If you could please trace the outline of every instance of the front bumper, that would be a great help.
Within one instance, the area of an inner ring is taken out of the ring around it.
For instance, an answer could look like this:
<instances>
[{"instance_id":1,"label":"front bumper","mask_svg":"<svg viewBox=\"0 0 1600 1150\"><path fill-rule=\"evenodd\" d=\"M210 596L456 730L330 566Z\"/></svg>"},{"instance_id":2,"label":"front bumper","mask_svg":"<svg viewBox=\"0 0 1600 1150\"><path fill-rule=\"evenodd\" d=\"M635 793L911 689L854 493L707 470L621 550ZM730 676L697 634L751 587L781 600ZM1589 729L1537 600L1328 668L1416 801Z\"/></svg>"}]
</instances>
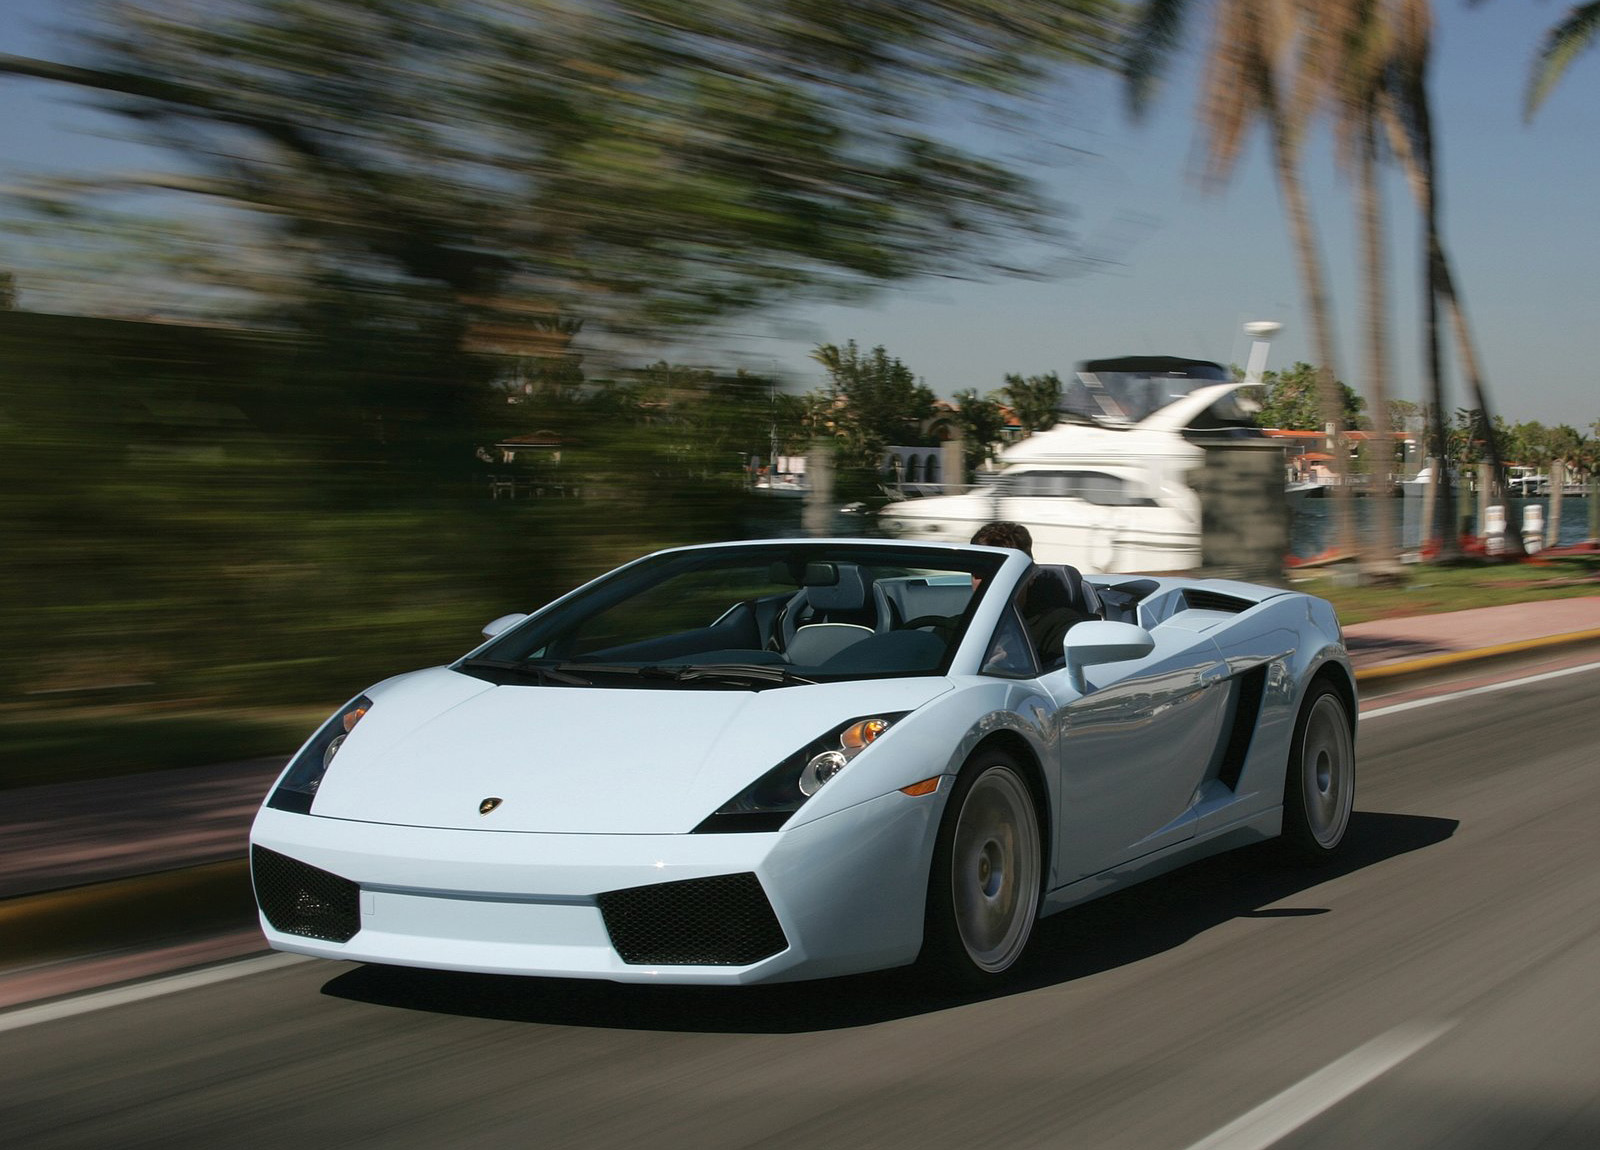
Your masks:
<instances>
[{"instance_id":1,"label":"front bumper","mask_svg":"<svg viewBox=\"0 0 1600 1150\"><path fill-rule=\"evenodd\" d=\"M920 949L928 869L946 786L936 795L914 798L895 792L783 831L763 834L574 835L433 829L332 819L262 808L251 831L257 889L263 932L275 949L339 959L479 972L655 982L738 984L831 976L908 964ZM297 866L326 872L325 888L349 892L350 916L344 929L326 930L320 920L286 914L282 878ZM653 905L671 920L670 942L647 929L645 945L626 926L630 908ZM675 899L678 892L694 892L689 904ZM288 859L287 870L262 852Z\"/></svg>"}]
</instances>

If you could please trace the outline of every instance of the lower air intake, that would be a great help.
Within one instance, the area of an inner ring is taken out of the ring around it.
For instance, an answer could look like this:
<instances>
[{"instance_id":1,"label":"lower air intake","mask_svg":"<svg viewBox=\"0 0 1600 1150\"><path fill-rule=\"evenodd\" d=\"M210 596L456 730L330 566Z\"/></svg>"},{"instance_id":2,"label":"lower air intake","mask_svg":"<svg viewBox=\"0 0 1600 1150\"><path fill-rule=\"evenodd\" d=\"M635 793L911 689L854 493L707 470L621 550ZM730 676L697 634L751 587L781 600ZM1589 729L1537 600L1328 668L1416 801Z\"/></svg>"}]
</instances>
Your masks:
<instances>
[{"instance_id":1,"label":"lower air intake","mask_svg":"<svg viewBox=\"0 0 1600 1150\"><path fill-rule=\"evenodd\" d=\"M784 950L789 944L756 875L748 872L630 888L601 894L597 900L614 947L625 963L637 965L697 965L738 966L751 964Z\"/></svg>"},{"instance_id":2,"label":"lower air intake","mask_svg":"<svg viewBox=\"0 0 1600 1150\"><path fill-rule=\"evenodd\" d=\"M360 928L359 909L359 888L356 883L260 846L251 846L251 864L256 899L267 921L279 932L339 943L347 942Z\"/></svg>"}]
</instances>

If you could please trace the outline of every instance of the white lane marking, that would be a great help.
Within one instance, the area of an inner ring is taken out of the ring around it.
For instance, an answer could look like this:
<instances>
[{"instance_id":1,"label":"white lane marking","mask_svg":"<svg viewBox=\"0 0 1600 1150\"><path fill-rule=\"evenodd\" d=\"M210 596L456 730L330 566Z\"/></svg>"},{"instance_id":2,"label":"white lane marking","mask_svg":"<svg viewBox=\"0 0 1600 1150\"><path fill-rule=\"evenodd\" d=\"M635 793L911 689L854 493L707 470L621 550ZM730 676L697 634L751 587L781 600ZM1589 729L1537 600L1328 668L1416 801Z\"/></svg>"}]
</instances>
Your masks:
<instances>
[{"instance_id":1,"label":"white lane marking","mask_svg":"<svg viewBox=\"0 0 1600 1150\"><path fill-rule=\"evenodd\" d=\"M1520 678L1386 706L1360 712L1360 719L1365 720L1375 718L1463 698L1494 692L1593 670L1600 669L1600 663L1591 663L1578 666L1560 669Z\"/></svg>"},{"instance_id":2,"label":"white lane marking","mask_svg":"<svg viewBox=\"0 0 1600 1150\"><path fill-rule=\"evenodd\" d=\"M122 1005L247 976L311 960L309 956L283 953L267 955L164 977L30 1007L26 1007L0 1014L0 1033Z\"/></svg>"},{"instance_id":3,"label":"white lane marking","mask_svg":"<svg viewBox=\"0 0 1600 1150\"><path fill-rule=\"evenodd\" d=\"M1280 1093L1188 1149L1193 1150L1263 1150L1349 1096L1422 1049L1452 1028L1456 1021L1430 1024L1413 1023L1390 1030Z\"/></svg>"}]
</instances>

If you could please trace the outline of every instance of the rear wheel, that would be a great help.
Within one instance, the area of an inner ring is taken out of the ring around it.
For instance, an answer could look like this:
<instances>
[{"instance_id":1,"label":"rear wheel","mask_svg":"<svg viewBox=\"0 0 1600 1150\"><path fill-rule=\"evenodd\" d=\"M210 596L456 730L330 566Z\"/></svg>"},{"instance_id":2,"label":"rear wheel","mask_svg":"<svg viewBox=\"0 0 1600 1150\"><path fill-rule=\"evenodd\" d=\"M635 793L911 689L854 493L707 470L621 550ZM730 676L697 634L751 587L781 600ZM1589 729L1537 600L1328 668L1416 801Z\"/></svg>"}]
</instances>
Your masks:
<instances>
[{"instance_id":1,"label":"rear wheel","mask_svg":"<svg viewBox=\"0 0 1600 1150\"><path fill-rule=\"evenodd\" d=\"M1355 786L1354 738L1348 708L1339 692L1327 682L1313 684L1297 719L1285 780L1283 834L1285 846L1301 859L1315 862L1330 857L1343 842L1353 805Z\"/></svg>"},{"instance_id":2,"label":"rear wheel","mask_svg":"<svg viewBox=\"0 0 1600 1150\"><path fill-rule=\"evenodd\" d=\"M1016 761L1002 752L990 751L971 759L958 777L942 820L930 875L923 960L943 976L970 985L986 984L1012 967L1025 951L1037 917L1041 886L1041 835L1033 792Z\"/></svg>"}]
</instances>

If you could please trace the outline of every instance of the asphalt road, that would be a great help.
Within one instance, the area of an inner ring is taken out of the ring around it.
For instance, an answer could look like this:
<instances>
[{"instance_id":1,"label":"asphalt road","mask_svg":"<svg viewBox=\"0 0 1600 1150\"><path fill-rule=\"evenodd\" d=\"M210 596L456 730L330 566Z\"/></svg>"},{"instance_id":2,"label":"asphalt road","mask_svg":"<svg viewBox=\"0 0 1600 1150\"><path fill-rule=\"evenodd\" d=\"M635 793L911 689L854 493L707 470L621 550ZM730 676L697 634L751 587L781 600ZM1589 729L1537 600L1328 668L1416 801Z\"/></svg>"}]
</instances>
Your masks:
<instances>
[{"instance_id":1,"label":"asphalt road","mask_svg":"<svg viewBox=\"0 0 1600 1150\"><path fill-rule=\"evenodd\" d=\"M898 975L755 990L655 988L393 971L308 961L251 966L249 975L23 1026L0 1014L0 1144L8 1147L359 1146L675 1147L1128 1147L1146 1150L1261 1147L1448 1147L1452 1150L1600 1146L1600 669L1363 719L1357 813L1347 856L1329 871L1286 869L1268 850L1242 851L1047 920L1017 984L987 999L951 999Z\"/></svg>"}]
</instances>

